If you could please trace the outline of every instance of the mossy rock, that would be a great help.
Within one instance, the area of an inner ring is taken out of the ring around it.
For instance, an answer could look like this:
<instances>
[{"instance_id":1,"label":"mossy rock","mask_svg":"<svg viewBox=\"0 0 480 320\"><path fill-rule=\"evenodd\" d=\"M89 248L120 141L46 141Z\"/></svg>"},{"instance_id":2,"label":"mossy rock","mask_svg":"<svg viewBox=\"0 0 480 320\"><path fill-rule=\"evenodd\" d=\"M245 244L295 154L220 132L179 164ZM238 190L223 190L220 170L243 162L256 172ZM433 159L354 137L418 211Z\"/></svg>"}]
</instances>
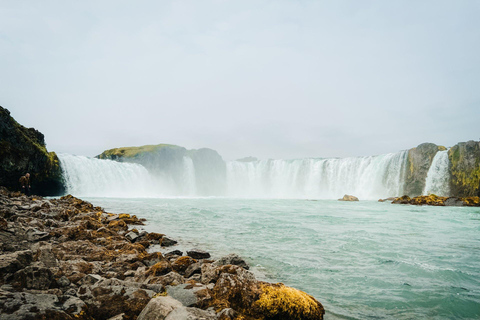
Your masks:
<instances>
[{"instance_id":1,"label":"mossy rock","mask_svg":"<svg viewBox=\"0 0 480 320\"><path fill-rule=\"evenodd\" d=\"M12 190L20 190L19 178L29 171L31 178L32 193L40 195L60 195L64 193L65 189L59 161L57 155L53 152L47 151L43 134L33 128L27 128L21 125L12 117L7 109L0 107L0 184Z\"/></svg>"},{"instance_id":2,"label":"mossy rock","mask_svg":"<svg viewBox=\"0 0 480 320\"><path fill-rule=\"evenodd\" d=\"M471 140L471 141L459 143L451 148L448 153L451 165L450 170L450 186L452 195L464 197L480 196L480 142Z\"/></svg>"},{"instance_id":3,"label":"mossy rock","mask_svg":"<svg viewBox=\"0 0 480 320\"><path fill-rule=\"evenodd\" d=\"M322 319L323 315L325 312L323 306L314 298L306 293L294 288L286 286L280 283L278 284L273 284L265 283L260 286L262 292L259 299L255 303L254 307L258 309L263 316L265 320L281 319L298 320L311 320Z\"/></svg>"}]
</instances>

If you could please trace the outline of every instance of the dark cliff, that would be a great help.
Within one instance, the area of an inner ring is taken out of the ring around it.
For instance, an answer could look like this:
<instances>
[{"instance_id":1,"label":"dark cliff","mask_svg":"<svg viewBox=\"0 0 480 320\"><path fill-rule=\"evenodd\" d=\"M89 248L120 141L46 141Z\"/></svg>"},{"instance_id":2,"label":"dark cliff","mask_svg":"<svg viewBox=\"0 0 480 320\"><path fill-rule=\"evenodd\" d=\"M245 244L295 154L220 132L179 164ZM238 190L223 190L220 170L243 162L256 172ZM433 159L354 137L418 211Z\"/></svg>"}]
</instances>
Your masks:
<instances>
[{"instance_id":1,"label":"dark cliff","mask_svg":"<svg viewBox=\"0 0 480 320\"><path fill-rule=\"evenodd\" d=\"M42 195L59 195L64 192L64 188L61 170L58 159L55 153L47 151L43 134L33 128L27 128L19 124L10 116L10 112L6 109L0 106L0 185L1 185L13 190L20 190L19 178L27 172L31 174L32 193Z\"/></svg>"}]
</instances>

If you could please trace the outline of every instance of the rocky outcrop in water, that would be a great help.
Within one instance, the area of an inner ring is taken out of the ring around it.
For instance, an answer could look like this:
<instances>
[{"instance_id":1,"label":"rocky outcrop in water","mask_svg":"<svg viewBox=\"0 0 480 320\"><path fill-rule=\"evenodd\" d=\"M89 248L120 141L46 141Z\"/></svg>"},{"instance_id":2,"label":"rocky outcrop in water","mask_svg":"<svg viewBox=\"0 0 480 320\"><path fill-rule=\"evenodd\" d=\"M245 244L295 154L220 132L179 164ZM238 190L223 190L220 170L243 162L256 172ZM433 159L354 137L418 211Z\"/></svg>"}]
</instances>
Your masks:
<instances>
[{"instance_id":1,"label":"rocky outcrop in water","mask_svg":"<svg viewBox=\"0 0 480 320\"><path fill-rule=\"evenodd\" d=\"M340 201L358 201L360 200L356 197L352 195L348 195L346 193L343 197L343 198L337 200Z\"/></svg>"},{"instance_id":2,"label":"rocky outcrop in water","mask_svg":"<svg viewBox=\"0 0 480 320\"><path fill-rule=\"evenodd\" d=\"M416 147L409 150L406 167L404 193L413 196L421 195L425 187L426 177L435 155L439 151L447 150L446 148L432 143L423 143Z\"/></svg>"},{"instance_id":3,"label":"rocky outcrop in water","mask_svg":"<svg viewBox=\"0 0 480 320\"><path fill-rule=\"evenodd\" d=\"M14 120L7 109L0 107L0 184L12 190L20 190L19 178L29 172L31 175L32 192L37 194L46 195L58 195L63 193L64 189L62 175L58 159L55 153L47 151L43 134L33 128L27 128L21 125Z\"/></svg>"},{"instance_id":4,"label":"rocky outcrop in water","mask_svg":"<svg viewBox=\"0 0 480 320\"><path fill-rule=\"evenodd\" d=\"M392 202L392 204L404 204L419 205L442 206L463 206L480 207L480 197L444 197L438 196L434 194L431 194L427 196L419 196L411 198L406 195L401 197L395 198Z\"/></svg>"},{"instance_id":5,"label":"rocky outcrop in water","mask_svg":"<svg viewBox=\"0 0 480 320\"><path fill-rule=\"evenodd\" d=\"M246 319L323 319L324 310L321 304L306 293L279 283L273 284L256 280L245 261L236 255L230 255L217 260L211 260L208 253L197 249L189 250L184 257L182 251L169 249L175 243L159 233L138 231L145 221L129 214L112 214L70 195L57 199L44 199L40 197L28 197L0 188L0 320L71 319L100 320L105 319L128 320L171 319Z\"/></svg>"},{"instance_id":6,"label":"rocky outcrop in water","mask_svg":"<svg viewBox=\"0 0 480 320\"><path fill-rule=\"evenodd\" d=\"M226 164L220 155L214 150L206 148L195 150L188 150L183 147L165 144L149 145L138 147L128 147L109 149L96 157L100 159L106 159L124 162L129 162L141 164L153 174L160 177L169 177L175 181L185 181L185 176L187 170L194 170L196 185L196 195L210 196L208 195L223 195L225 190L226 178ZM191 160L192 168L189 167L190 163Z\"/></svg>"},{"instance_id":7,"label":"rocky outcrop in water","mask_svg":"<svg viewBox=\"0 0 480 320\"><path fill-rule=\"evenodd\" d=\"M480 196L480 141L470 141L459 143L451 148L448 153L451 166L450 167L450 184L451 194L464 197L471 196Z\"/></svg>"}]
</instances>

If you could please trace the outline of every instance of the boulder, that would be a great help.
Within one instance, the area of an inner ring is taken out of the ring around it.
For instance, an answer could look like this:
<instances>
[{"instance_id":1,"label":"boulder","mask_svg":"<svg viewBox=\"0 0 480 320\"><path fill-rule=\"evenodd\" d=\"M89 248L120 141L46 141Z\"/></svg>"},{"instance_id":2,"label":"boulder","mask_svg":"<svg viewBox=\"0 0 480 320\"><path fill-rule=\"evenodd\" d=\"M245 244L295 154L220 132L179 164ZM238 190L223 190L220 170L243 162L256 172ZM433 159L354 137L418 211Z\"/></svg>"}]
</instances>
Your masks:
<instances>
[{"instance_id":1,"label":"boulder","mask_svg":"<svg viewBox=\"0 0 480 320\"><path fill-rule=\"evenodd\" d=\"M183 306L182 303L169 296L161 296L151 299L149 302L138 316L136 320L163 320L174 310Z\"/></svg>"},{"instance_id":2,"label":"boulder","mask_svg":"<svg viewBox=\"0 0 480 320\"><path fill-rule=\"evenodd\" d=\"M187 255L193 258L194 259L206 259L210 258L210 254L207 252L202 250L196 249L192 249L188 251L187 250Z\"/></svg>"},{"instance_id":3,"label":"boulder","mask_svg":"<svg viewBox=\"0 0 480 320\"><path fill-rule=\"evenodd\" d=\"M344 195L343 198L337 200L342 201L358 201L360 200L356 197L351 195Z\"/></svg>"}]
</instances>

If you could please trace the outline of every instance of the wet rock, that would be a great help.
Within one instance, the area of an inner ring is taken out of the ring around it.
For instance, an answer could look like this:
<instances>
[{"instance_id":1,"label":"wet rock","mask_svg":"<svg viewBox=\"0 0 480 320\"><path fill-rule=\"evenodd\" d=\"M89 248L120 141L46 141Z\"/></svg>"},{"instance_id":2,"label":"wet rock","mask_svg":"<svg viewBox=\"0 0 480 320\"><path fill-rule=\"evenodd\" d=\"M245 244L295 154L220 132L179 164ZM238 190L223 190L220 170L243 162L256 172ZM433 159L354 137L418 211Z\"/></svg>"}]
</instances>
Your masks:
<instances>
[{"instance_id":1,"label":"wet rock","mask_svg":"<svg viewBox=\"0 0 480 320\"><path fill-rule=\"evenodd\" d=\"M249 266L239 255L235 254L230 254L228 255L223 257L219 259L212 263L213 266L232 265L237 265L247 270L249 270Z\"/></svg>"},{"instance_id":2,"label":"wet rock","mask_svg":"<svg viewBox=\"0 0 480 320\"><path fill-rule=\"evenodd\" d=\"M183 252L179 250L173 250L175 251L171 251L165 254L165 257L168 258L172 256L182 256L183 254Z\"/></svg>"},{"instance_id":3,"label":"wet rock","mask_svg":"<svg viewBox=\"0 0 480 320\"><path fill-rule=\"evenodd\" d=\"M194 259L206 259L210 258L210 254L207 252L202 250L196 249L192 249L189 251L187 251L187 255L193 258Z\"/></svg>"},{"instance_id":4,"label":"wet rock","mask_svg":"<svg viewBox=\"0 0 480 320\"><path fill-rule=\"evenodd\" d=\"M182 303L168 296L162 296L155 298L151 299L147 305L138 316L137 320L163 320L174 310L183 306Z\"/></svg>"},{"instance_id":5,"label":"wet rock","mask_svg":"<svg viewBox=\"0 0 480 320\"><path fill-rule=\"evenodd\" d=\"M174 240L167 237L163 237L161 242L161 246L163 247L167 247L172 246L178 243L178 242Z\"/></svg>"}]
</instances>

